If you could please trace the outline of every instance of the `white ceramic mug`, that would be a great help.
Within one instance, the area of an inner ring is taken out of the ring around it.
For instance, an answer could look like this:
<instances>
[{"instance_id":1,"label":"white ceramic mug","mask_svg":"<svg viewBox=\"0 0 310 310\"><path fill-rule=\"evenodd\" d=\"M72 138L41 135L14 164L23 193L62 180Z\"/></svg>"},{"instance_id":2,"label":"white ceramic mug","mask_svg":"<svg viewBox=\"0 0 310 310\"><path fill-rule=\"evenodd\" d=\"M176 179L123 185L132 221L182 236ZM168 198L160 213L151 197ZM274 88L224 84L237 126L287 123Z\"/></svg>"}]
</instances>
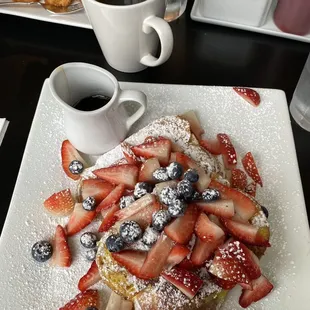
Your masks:
<instances>
[{"instance_id":1,"label":"white ceramic mug","mask_svg":"<svg viewBox=\"0 0 310 310\"><path fill-rule=\"evenodd\" d=\"M83 0L83 4L89 19L107 62L114 68L120 71L131 73L140 71L148 67L152 67L160 65L168 60L172 52L173 44L173 36L172 31L169 25L164 19L166 5L165 0L147 0L138 4L126 5L110 5L101 3L94 0ZM159 40L161 45L161 52L158 58L154 57L157 51Z\"/></svg>"},{"instance_id":2,"label":"white ceramic mug","mask_svg":"<svg viewBox=\"0 0 310 310\"><path fill-rule=\"evenodd\" d=\"M130 127L145 113L147 100L144 93L136 90L121 90L119 84L114 76L106 70L96 66L84 63L67 63L56 68L50 76L49 82L51 91L54 97L64 109L64 117L65 131L68 139L78 150L87 154L98 155L103 153L118 145L126 136ZM94 95L103 95L112 98L106 105L96 110L90 111L83 111L75 109L74 106L79 100ZM141 106L133 115L129 116L124 106L127 102L136 102Z\"/></svg>"}]
</instances>

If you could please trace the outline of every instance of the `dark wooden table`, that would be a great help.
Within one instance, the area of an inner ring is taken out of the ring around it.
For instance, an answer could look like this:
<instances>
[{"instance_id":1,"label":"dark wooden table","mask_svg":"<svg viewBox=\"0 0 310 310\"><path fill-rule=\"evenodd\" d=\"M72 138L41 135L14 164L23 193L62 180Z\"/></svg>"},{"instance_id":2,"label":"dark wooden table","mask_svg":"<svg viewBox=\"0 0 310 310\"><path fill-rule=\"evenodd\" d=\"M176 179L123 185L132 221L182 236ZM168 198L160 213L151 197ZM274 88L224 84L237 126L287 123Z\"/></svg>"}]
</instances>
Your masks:
<instances>
[{"instance_id":1,"label":"dark wooden table","mask_svg":"<svg viewBox=\"0 0 310 310\"><path fill-rule=\"evenodd\" d=\"M239 85L283 89L290 100L310 50L310 45L300 42L195 22L191 20L189 15L193 1L190 0L186 15L171 24L175 39L174 51L168 62L157 68L150 68L138 74L126 74L115 71L105 61L93 31L0 14L0 116L8 119L10 124L0 149L0 163L2 172L1 195L0 230L2 229L13 191L32 120L44 79L48 77L53 69L63 63L77 61L92 63L108 69L121 81L164 83L212 85ZM308 211L310 211L310 134L292 122L298 158Z\"/></svg>"}]
</instances>

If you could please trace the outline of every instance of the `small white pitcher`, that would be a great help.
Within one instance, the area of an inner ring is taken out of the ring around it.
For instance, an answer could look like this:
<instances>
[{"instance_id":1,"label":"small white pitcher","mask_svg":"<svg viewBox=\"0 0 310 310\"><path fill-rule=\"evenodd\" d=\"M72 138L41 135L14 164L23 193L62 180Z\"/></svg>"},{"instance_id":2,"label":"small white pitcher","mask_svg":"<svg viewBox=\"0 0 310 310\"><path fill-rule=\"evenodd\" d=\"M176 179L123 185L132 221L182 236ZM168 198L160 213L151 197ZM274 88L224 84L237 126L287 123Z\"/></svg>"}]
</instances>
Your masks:
<instances>
[{"instance_id":1,"label":"small white pitcher","mask_svg":"<svg viewBox=\"0 0 310 310\"><path fill-rule=\"evenodd\" d=\"M134 90L121 90L118 82L112 74L102 68L92 65L84 63L67 63L56 68L50 76L49 82L51 91L54 97L61 105L64 109L64 116L65 130L67 137L74 147L84 153L94 155L100 155L118 145L126 136L131 126L145 113L147 101L146 95L142 92ZM83 111L75 109L74 106L79 100L94 95L102 95L111 97L110 101L105 105L97 110L89 111ZM140 105L139 109L132 115L129 116L123 104L135 102Z\"/></svg>"}]
</instances>

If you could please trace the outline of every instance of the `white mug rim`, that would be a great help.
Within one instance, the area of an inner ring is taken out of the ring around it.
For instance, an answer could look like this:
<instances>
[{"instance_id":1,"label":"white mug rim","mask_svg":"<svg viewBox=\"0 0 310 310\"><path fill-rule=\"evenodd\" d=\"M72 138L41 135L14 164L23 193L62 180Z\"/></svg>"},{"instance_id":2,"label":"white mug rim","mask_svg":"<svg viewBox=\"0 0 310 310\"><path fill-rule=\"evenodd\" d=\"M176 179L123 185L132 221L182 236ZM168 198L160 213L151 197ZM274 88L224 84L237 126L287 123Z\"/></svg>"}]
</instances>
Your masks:
<instances>
[{"instance_id":1,"label":"white mug rim","mask_svg":"<svg viewBox=\"0 0 310 310\"><path fill-rule=\"evenodd\" d=\"M70 63L66 63L59 66L53 70L49 78L50 83L50 89L52 94L57 101L66 109L71 112L83 115L94 115L99 113L108 109L112 106L116 99L118 94L119 84L117 80L114 75L113 75L108 71L98 66L81 62L72 62ZM94 70L106 75L112 82L114 86L114 91L112 96L108 103L101 107L101 108L90 111L82 111L75 108L70 105L60 98L57 93L54 87L54 82L59 71L65 68L69 68L71 67L78 67L82 69L86 68Z\"/></svg>"},{"instance_id":2,"label":"white mug rim","mask_svg":"<svg viewBox=\"0 0 310 310\"><path fill-rule=\"evenodd\" d=\"M98 1L94 0L84 0L82 1L87 1L91 2L96 5L103 7L112 8L120 11L125 9L127 10L130 8L134 9L141 6L145 5L151 2L155 2L159 0L146 0L140 3L125 5L114 5L102 3Z\"/></svg>"}]
</instances>

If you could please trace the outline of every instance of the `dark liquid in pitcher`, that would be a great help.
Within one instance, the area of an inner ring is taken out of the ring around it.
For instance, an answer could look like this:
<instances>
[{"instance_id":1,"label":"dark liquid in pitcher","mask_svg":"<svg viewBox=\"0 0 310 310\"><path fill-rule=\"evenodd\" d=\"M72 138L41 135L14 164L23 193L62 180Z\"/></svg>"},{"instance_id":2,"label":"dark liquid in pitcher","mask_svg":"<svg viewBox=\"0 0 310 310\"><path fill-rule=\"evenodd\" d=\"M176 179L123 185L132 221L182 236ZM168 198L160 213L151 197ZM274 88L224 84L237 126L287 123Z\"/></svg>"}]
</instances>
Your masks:
<instances>
[{"instance_id":1,"label":"dark liquid in pitcher","mask_svg":"<svg viewBox=\"0 0 310 310\"><path fill-rule=\"evenodd\" d=\"M147 1L148 0L97 0L97 1L105 4L114 5L131 5Z\"/></svg>"},{"instance_id":2,"label":"dark liquid in pitcher","mask_svg":"<svg viewBox=\"0 0 310 310\"><path fill-rule=\"evenodd\" d=\"M94 95L82 99L77 102L74 106L75 109L83 111L91 111L96 110L106 105L111 99L112 98L107 96L101 95Z\"/></svg>"}]
</instances>

